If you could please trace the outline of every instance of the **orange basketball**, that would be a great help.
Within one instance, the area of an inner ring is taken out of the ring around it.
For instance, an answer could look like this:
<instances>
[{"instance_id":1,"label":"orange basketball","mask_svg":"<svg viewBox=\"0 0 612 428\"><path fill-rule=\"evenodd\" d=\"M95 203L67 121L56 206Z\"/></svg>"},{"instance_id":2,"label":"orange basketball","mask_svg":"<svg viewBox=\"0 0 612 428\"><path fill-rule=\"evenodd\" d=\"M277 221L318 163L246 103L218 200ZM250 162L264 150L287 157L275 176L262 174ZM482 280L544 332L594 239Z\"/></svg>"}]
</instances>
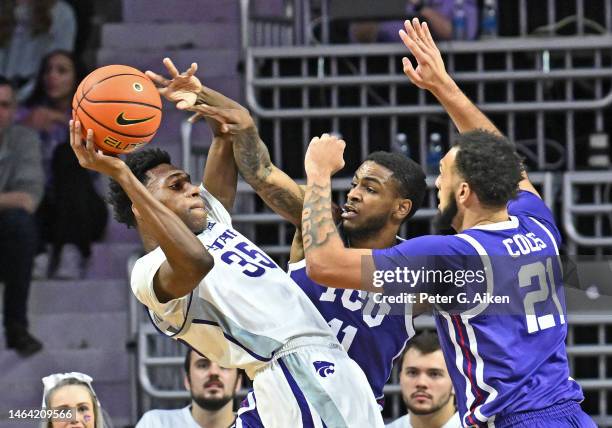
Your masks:
<instances>
[{"instance_id":1,"label":"orange basketball","mask_svg":"<svg viewBox=\"0 0 612 428\"><path fill-rule=\"evenodd\" d=\"M84 78L78 87L72 101L73 118L80 121L84 136L87 129L93 129L95 145L105 152L117 154L128 153L148 143L153 137L160 126L162 114L160 96L153 82L142 72L132 67L121 65L109 65L97 69Z\"/></svg>"}]
</instances>

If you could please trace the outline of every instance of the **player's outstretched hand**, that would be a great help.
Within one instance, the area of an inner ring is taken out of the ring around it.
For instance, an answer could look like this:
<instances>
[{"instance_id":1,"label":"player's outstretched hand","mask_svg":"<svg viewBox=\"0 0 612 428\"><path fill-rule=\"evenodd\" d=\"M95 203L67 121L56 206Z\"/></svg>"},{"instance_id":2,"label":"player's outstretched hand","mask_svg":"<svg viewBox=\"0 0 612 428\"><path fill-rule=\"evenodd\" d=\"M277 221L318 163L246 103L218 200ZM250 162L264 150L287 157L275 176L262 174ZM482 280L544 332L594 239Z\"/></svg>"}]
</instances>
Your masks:
<instances>
[{"instance_id":1,"label":"player's outstretched hand","mask_svg":"<svg viewBox=\"0 0 612 428\"><path fill-rule=\"evenodd\" d=\"M331 176L344 167L345 163L343 157L344 150L346 145L345 141L333 135L324 134L320 137L315 137L310 141L305 158L305 169L307 175L315 174L319 174Z\"/></svg>"},{"instance_id":2,"label":"player's outstretched hand","mask_svg":"<svg viewBox=\"0 0 612 428\"><path fill-rule=\"evenodd\" d=\"M236 106L230 105L222 107L205 104L198 104L188 108L188 110L194 112L199 116L209 117L220 124L220 131L223 133L236 134L254 127L254 121L248 110L243 107L239 104L232 101Z\"/></svg>"},{"instance_id":3,"label":"player's outstretched hand","mask_svg":"<svg viewBox=\"0 0 612 428\"><path fill-rule=\"evenodd\" d=\"M452 80L446 71L444 63L440 52L433 40L426 22L421 23L417 17L412 20L405 20L405 30L400 30L399 34L404 44L414 56L417 62L416 70L413 66L410 60L406 57L402 58L403 70L413 83L420 88L434 92L443 88Z\"/></svg>"},{"instance_id":4,"label":"player's outstretched hand","mask_svg":"<svg viewBox=\"0 0 612 428\"><path fill-rule=\"evenodd\" d=\"M94 134L92 129L87 129L86 139L86 143L83 145L82 137L81 122L72 120L69 122L70 136L70 145L82 167L93 170L114 178L118 174L126 167L125 163L117 157L105 155L95 147L93 138Z\"/></svg>"},{"instance_id":5,"label":"player's outstretched hand","mask_svg":"<svg viewBox=\"0 0 612 428\"><path fill-rule=\"evenodd\" d=\"M170 58L164 58L163 63L170 76L170 80L149 70L144 73L158 86L158 90L161 95L171 102L174 103L179 110L185 110L196 104L197 97L202 88L202 84L195 74L198 68L197 63L192 63L190 67L184 72L180 73Z\"/></svg>"}]
</instances>

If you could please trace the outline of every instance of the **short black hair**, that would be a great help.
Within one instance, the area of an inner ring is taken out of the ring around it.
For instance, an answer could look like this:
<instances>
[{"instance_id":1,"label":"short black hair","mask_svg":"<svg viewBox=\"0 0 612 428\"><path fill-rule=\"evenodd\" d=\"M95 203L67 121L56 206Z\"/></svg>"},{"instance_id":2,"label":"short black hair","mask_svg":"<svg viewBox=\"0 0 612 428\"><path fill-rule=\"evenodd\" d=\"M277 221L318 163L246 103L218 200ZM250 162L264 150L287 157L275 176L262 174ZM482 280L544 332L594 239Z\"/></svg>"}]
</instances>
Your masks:
<instances>
[{"instance_id":1,"label":"short black hair","mask_svg":"<svg viewBox=\"0 0 612 428\"><path fill-rule=\"evenodd\" d=\"M5 85L10 86L13 90L14 88L13 82L3 75L0 75L0 85Z\"/></svg>"},{"instance_id":2,"label":"short black hair","mask_svg":"<svg viewBox=\"0 0 612 428\"><path fill-rule=\"evenodd\" d=\"M404 220L406 220L412 217L417 210L422 206L427 189L426 176L421 166L413 160L401 154L382 151L377 151L370 154L365 161L371 161L386 168L392 172L392 177L396 180L398 193L401 197L412 201L412 205L411 210Z\"/></svg>"},{"instance_id":3,"label":"short black hair","mask_svg":"<svg viewBox=\"0 0 612 428\"><path fill-rule=\"evenodd\" d=\"M161 164L171 164L170 154L160 149L144 149L133 153L128 154L125 160L126 164L137 179L146 186L148 179L147 172ZM119 223L123 223L130 227L136 227L136 221L131 208L132 203L128 196L121 186L115 181L111 179L109 184L108 201L113 206L114 212L114 217Z\"/></svg>"},{"instance_id":4,"label":"short black hair","mask_svg":"<svg viewBox=\"0 0 612 428\"><path fill-rule=\"evenodd\" d=\"M483 205L490 207L499 207L504 206L512 199L516 197L518 190L518 183L522 180L523 168L522 160L516 151L515 145L503 136L479 129L461 134L457 137L454 146L458 148L455 163L458 172L463 177L476 194Z\"/></svg>"},{"instance_id":5,"label":"short black hair","mask_svg":"<svg viewBox=\"0 0 612 428\"><path fill-rule=\"evenodd\" d=\"M188 347L187 350L185 357L184 364L184 369L187 376L189 377L190 373L190 363L191 355L193 351L192 348Z\"/></svg>"},{"instance_id":6,"label":"short black hair","mask_svg":"<svg viewBox=\"0 0 612 428\"><path fill-rule=\"evenodd\" d=\"M425 355L430 354L436 351L441 350L441 347L437 333L430 330L425 330L409 340L405 348L399 361L399 367L401 368L403 365L404 358L407 353L410 349L416 349Z\"/></svg>"}]
</instances>

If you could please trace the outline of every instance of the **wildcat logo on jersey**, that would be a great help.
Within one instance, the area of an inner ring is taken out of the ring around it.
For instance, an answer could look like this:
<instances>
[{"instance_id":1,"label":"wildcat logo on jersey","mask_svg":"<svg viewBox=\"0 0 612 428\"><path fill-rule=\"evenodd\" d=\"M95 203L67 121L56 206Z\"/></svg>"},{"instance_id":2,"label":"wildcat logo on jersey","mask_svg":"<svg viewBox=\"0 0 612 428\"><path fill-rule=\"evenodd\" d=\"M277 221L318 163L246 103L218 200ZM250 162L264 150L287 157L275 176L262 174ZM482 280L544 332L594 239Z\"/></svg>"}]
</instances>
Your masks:
<instances>
[{"instance_id":1,"label":"wildcat logo on jersey","mask_svg":"<svg viewBox=\"0 0 612 428\"><path fill-rule=\"evenodd\" d=\"M335 366L333 363L325 361L314 361L313 365L315 369L320 376L325 378L326 377L334 373L335 371Z\"/></svg>"}]
</instances>

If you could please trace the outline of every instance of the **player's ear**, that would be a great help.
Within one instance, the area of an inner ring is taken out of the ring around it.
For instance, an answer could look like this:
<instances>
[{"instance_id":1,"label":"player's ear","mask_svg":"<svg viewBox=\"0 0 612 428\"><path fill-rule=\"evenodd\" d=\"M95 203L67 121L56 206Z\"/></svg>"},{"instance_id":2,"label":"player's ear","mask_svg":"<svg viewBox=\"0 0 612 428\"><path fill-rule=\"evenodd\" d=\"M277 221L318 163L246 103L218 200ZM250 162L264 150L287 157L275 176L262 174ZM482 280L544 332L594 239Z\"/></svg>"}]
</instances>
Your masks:
<instances>
[{"instance_id":1,"label":"player's ear","mask_svg":"<svg viewBox=\"0 0 612 428\"><path fill-rule=\"evenodd\" d=\"M401 222L409 215L412 209L412 200L410 199L399 199L398 201L397 208L395 213L398 218Z\"/></svg>"},{"instance_id":2,"label":"player's ear","mask_svg":"<svg viewBox=\"0 0 612 428\"><path fill-rule=\"evenodd\" d=\"M461 182L458 187L456 192L455 192L457 196L458 202L465 204L468 198L471 196L472 192L468 183L466 182Z\"/></svg>"},{"instance_id":3,"label":"player's ear","mask_svg":"<svg viewBox=\"0 0 612 428\"><path fill-rule=\"evenodd\" d=\"M184 379L184 386L187 391L191 391L191 387L189 377L187 374L185 374Z\"/></svg>"}]
</instances>

